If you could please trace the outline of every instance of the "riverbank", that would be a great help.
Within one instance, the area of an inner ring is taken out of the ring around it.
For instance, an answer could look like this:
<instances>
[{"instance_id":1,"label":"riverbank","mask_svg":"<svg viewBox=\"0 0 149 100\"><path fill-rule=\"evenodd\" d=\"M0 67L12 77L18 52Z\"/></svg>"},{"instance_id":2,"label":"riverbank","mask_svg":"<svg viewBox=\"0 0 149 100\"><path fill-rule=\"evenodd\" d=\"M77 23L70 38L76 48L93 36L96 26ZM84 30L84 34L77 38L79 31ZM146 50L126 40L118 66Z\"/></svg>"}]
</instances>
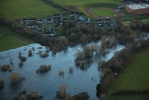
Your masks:
<instances>
[{"instance_id":1,"label":"riverbank","mask_svg":"<svg viewBox=\"0 0 149 100\"><path fill-rule=\"evenodd\" d=\"M149 62L148 63L149 55L149 47L145 47L136 52L132 58L132 59L126 67L123 72L118 75L112 82L109 88L108 95L110 95L108 99L109 100L148 100L149 96L147 93L142 93L143 91L143 89L149 89L149 80L148 82L149 76L149 72L148 74L149 66L148 68ZM111 95L117 91L121 91L120 90L130 91L131 90L140 91L140 93L132 93L132 95L128 94L124 94L124 93L116 95Z\"/></svg>"},{"instance_id":2,"label":"riverbank","mask_svg":"<svg viewBox=\"0 0 149 100\"><path fill-rule=\"evenodd\" d=\"M15 32L14 32L8 28L4 26L0 26L0 52L3 51L16 48L22 46L28 45L34 42L34 41L17 33Z\"/></svg>"}]
</instances>

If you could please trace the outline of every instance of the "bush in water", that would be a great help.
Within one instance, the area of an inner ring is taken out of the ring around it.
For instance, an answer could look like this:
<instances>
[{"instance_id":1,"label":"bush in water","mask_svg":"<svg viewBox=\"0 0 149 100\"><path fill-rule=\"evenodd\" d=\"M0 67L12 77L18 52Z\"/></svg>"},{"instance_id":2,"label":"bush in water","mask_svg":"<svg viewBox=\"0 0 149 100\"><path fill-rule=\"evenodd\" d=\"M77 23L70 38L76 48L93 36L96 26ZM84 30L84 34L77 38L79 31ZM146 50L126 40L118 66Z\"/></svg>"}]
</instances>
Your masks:
<instances>
[{"instance_id":1,"label":"bush in water","mask_svg":"<svg viewBox=\"0 0 149 100\"><path fill-rule=\"evenodd\" d=\"M24 76L23 78L19 72L12 72L10 75L11 83L13 84L17 84L21 81L25 79Z\"/></svg>"},{"instance_id":2,"label":"bush in water","mask_svg":"<svg viewBox=\"0 0 149 100\"><path fill-rule=\"evenodd\" d=\"M68 95L66 91L67 87L66 88L66 84L61 84L60 87L60 99L63 99L68 97Z\"/></svg>"},{"instance_id":3,"label":"bush in water","mask_svg":"<svg viewBox=\"0 0 149 100\"><path fill-rule=\"evenodd\" d=\"M10 67L10 65L9 64L5 64L1 66L1 70L3 71L7 71Z\"/></svg>"},{"instance_id":4,"label":"bush in water","mask_svg":"<svg viewBox=\"0 0 149 100\"><path fill-rule=\"evenodd\" d=\"M48 65L41 65L39 69L38 68L37 73L38 71L42 73L45 72L46 72L51 69L51 65L46 66Z\"/></svg>"},{"instance_id":5,"label":"bush in water","mask_svg":"<svg viewBox=\"0 0 149 100\"><path fill-rule=\"evenodd\" d=\"M12 68L8 68L8 71L11 72L12 70Z\"/></svg>"},{"instance_id":6,"label":"bush in water","mask_svg":"<svg viewBox=\"0 0 149 100\"><path fill-rule=\"evenodd\" d=\"M0 75L0 87L1 89L4 85L4 80Z\"/></svg>"},{"instance_id":7,"label":"bush in water","mask_svg":"<svg viewBox=\"0 0 149 100\"><path fill-rule=\"evenodd\" d=\"M40 57L44 58L49 56L50 55L46 52L44 53L40 53Z\"/></svg>"},{"instance_id":8,"label":"bush in water","mask_svg":"<svg viewBox=\"0 0 149 100\"><path fill-rule=\"evenodd\" d=\"M29 50L28 52L28 56L31 57L32 55L32 50Z\"/></svg>"},{"instance_id":9,"label":"bush in water","mask_svg":"<svg viewBox=\"0 0 149 100\"><path fill-rule=\"evenodd\" d=\"M14 100L25 100L25 99L24 95L20 94L22 95L19 95L15 97L14 96Z\"/></svg>"},{"instance_id":10,"label":"bush in water","mask_svg":"<svg viewBox=\"0 0 149 100\"><path fill-rule=\"evenodd\" d=\"M60 70L59 73L60 76L63 76L64 75L64 71Z\"/></svg>"},{"instance_id":11,"label":"bush in water","mask_svg":"<svg viewBox=\"0 0 149 100\"><path fill-rule=\"evenodd\" d=\"M70 66L69 69L69 73L72 73L73 71L73 67Z\"/></svg>"},{"instance_id":12,"label":"bush in water","mask_svg":"<svg viewBox=\"0 0 149 100\"><path fill-rule=\"evenodd\" d=\"M19 67L22 67L23 66L23 62L21 61L18 63Z\"/></svg>"},{"instance_id":13,"label":"bush in water","mask_svg":"<svg viewBox=\"0 0 149 100\"><path fill-rule=\"evenodd\" d=\"M26 96L26 100L40 100L44 97L40 95L40 93L32 91L30 91L30 93Z\"/></svg>"},{"instance_id":14,"label":"bush in water","mask_svg":"<svg viewBox=\"0 0 149 100\"><path fill-rule=\"evenodd\" d=\"M22 62L26 61L26 57L22 56L19 56L19 58Z\"/></svg>"}]
</instances>

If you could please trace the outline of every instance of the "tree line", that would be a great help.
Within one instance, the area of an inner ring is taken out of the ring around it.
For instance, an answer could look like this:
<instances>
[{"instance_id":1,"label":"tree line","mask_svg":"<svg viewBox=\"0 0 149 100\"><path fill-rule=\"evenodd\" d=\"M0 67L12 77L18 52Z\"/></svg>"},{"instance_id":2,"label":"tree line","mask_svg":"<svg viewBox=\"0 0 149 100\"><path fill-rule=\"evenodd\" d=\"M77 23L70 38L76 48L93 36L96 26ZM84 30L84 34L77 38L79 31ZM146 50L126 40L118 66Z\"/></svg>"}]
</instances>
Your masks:
<instances>
[{"instance_id":1,"label":"tree line","mask_svg":"<svg viewBox=\"0 0 149 100\"><path fill-rule=\"evenodd\" d=\"M149 46L149 39L146 40L142 39L141 40L137 40L134 42L126 45L126 47L120 51L116 52L114 56L115 57L113 57L108 61L106 62L102 61L98 63L98 65L100 68L102 72L100 84L99 82L97 91L99 91L99 94L97 95L101 95L103 94L107 91L108 87L111 83L111 82L115 76L117 74L121 72L126 66L132 58L133 54L137 51L144 47ZM133 91L125 91L121 90L123 91L118 91L113 94L115 94L124 93L122 92L130 93Z\"/></svg>"},{"instance_id":2,"label":"tree line","mask_svg":"<svg viewBox=\"0 0 149 100\"><path fill-rule=\"evenodd\" d=\"M82 14L84 13L76 8L77 7L72 6L68 6L57 3L52 0L43 0L44 3L45 1L45 3L50 5L56 8L58 8L65 11L71 12L77 14Z\"/></svg>"},{"instance_id":3,"label":"tree line","mask_svg":"<svg viewBox=\"0 0 149 100\"><path fill-rule=\"evenodd\" d=\"M101 39L102 41L106 40L105 44L104 42L103 44L103 48L113 46L118 43L122 45L125 45L129 43L133 43L136 39L137 38L143 38L147 36L147 32L149 32L149 30L147 27L149 26L149 22L143 23L139 21L138 20L136 24L136 21L131 22L129 26L123 26L121 22L122 21L116 20L117 26L115 29L116 30L110 30L103 28L98 27L98 26L95 21L93 21L89 24L88 25L80 24L79 25L77 21L71 21L65 22L62 24L62 28L61 32L64 37L54 37L46 36L38 32L32 30L27 27L25 27L22 25L13 20L3 17L1 17L0 20L0 25L3 25L20 34L34 40L35 42L40 43L40 44L45 46L49 46L51 51L55 53L58 51L62 50L67 48L67 46L72 46L78 44L78 43L85 44L92 41L97 41ZM138 22L143 24L142 25L138 24ZM107 38L113 38L112 40ZM141 28L138 28L139 27Z\"/></svg>"}]
</instances>

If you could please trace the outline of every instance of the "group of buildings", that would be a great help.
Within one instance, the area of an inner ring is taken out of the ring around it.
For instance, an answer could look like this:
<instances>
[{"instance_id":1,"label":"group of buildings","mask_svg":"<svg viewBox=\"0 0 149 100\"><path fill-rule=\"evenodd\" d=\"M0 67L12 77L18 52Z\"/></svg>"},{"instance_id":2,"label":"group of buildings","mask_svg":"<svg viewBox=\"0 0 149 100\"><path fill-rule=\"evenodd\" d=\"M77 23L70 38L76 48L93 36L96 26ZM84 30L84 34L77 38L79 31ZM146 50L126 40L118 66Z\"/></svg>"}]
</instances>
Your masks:
<instances>
[{"instance_id":1,"label":"group of buildings","mask_svg":"<svg viewBox=\"0 0 149 100\"><path fill-rule=\"evenodd\" d=\"M54 36L56 33L57 28L65 22L70 21L77 21L78 24L82 24L87 25L91 23L92 21L92 20L88 18L84 18L83 16L80 16L76 14L71 14L68 16L67 14L67 19L64 14L64 16L60 14L54 14L52 15L48 18L41 19L33 18L28 19L24 18L26 19L21 19L20 24L21 24L33 30L41 33L45 35L47 35ZM116 26L114 24L116 23L111 19L104 19L102 20L98 20L94 21L98 24L99 27L103 27L112 29Z\"/></svg>"},{"instance_id":2,"label":"group of buildings","mask_svg":"<svg viewBox=\"0 0 149 100\"><path fill-rule=\"evenodd\" d=\"M31 29L39 32L46 35L54 36L56 34L56 30L59 26L63 24L63 22L72 21L77 21L78 24L83 23L81 24L87 25L91 23L92 22L91 19L87 18L82 17L84 16L79 16L79 15L72 13L74 14L67 15L67 17L64 15L58 14L54 14L52 15L48 18L40 19L34 18L26 19L22 19L20 23L27 27ZM118 8L120 9L123 8L129 12L130 13L134 15L147 14L149 14L149 4L147 3L136 3L129 1L125 2L123 2L122 5L121 4ZM100 20L95 20L95 21L99 27L103 27L109 29L114 29L116 25L115 21L111 19L104 19Z\"/></svg>"},{"instance_id":3,"label":"group of buildings","mask_svg":"<svg viewBox=\"0 0 149 100\"><path fill-rule=\"evenodd\" d=\"M132 14L132 15L136 15L149 14L149 5L148 0L143 0L145 1L141 3L137 3L133 1L129 1L123 2L122 3L118 8L121 8L119 9L124 8L126 10L128 10L126 11Z\"/></svg>"},{"instance_id":4,"label":"group of buildings","mask_svg":"<svg viewBox=\"0 0 149 100\"><path fill-rule=\"evenodd\" d=\"M147 3L138 3L140 4L133 3L135 4L127 5L126 4L125 8L128 12L133 14L134 15L147 14L149 14L149 4Z\"/></svg>"}]
</instances>

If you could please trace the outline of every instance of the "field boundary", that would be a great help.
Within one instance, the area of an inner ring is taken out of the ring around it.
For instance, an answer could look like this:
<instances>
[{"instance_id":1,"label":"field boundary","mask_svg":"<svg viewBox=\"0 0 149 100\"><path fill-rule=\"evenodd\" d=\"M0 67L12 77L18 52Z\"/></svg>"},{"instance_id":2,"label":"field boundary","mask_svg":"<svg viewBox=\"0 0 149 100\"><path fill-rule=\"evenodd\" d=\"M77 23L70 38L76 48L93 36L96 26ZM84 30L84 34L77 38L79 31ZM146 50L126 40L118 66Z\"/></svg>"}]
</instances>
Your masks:
<instances>
[{"instance_id":1,"label":"field boundary","mask_svg":"<svg viewBox=\"0 0 149 100\"><path fill-rule=\"evenodd\" d=\"M116 16L111 16L113 17L109 16L96 16L92 14L90 10L91 10L91 8L89 8L85 10L91 17L96 18L104 19L109 18L117 18L122 16L122 14L114 9L112 8L108 8L109 9L114 12L115 12ZM100 9L99 10L103 8L107 8L108 7L97 7L92 9L96 9Z\"/></svg>"}]
</instances>

